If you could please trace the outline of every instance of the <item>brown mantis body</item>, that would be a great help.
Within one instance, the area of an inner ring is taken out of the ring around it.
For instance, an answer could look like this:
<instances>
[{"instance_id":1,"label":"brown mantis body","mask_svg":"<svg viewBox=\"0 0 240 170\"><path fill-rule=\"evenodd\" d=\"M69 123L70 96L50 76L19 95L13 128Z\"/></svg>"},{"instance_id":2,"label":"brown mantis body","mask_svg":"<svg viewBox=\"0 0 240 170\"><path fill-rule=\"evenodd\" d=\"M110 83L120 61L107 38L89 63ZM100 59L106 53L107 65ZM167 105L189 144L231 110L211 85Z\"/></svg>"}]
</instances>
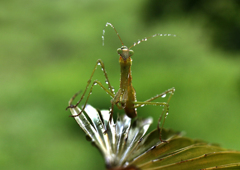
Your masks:
<instances>
[{"instance_id":1,"label":"brown mantis body","mask_svg":"<svg viewBox=\"0 0 240 170\"><path fill-rule=\"evenodd\" d=\"M85 89L79 101L74 105L72 105L72 101L79 94L77 93L73 96L69 102L69 106L66 108L73 108L77 107L84 97L90 84L95 71L98 65L100 65L104 73L105 78L108 85L108 89L102 85L102 83L97 80L93 81L85 103L82 108L81 112L77 116L81 114L84 110L87 104L87 102L94 86L96 84L103 88L112 98L111 101L111 107L109 123L112 118L114 105L116 105L119 109L123 109L128 117L133 118L137 117L137 108L146 105L155 105L164 107L160 117L159 118L157 127L160 134L159 137L162 142L165 142L161 138L161 130L164 124L166 115L168 114L169 106L169 102L175 90L174 88L169 89L164 92L153 97L145 101L141 102L136 100L136 94L135 90L132 85L132 80L131 69L132 61L131 56L135 53L130 48L152 37L159 36L171 36L171 34L156 34L150 37L141 40L134 44L129 48L124 45L118 33L115 28L111 23L107 23L105 27L110 26L114 29L118 36L122 44L122 47L117 49L117 53L119 54L119 60L121 72L120 87L116 94L115 93L112 86L110 84L103 62L99 59L96 64ZM168 98L167 102L151 102L154 100L161 97L164 98L168 94L170 94ZM163 117L162 125L160 129L160 124ZM105 28L102 33L105 34ZM103 40L104 40L104 35L102 36Z\"/></svg>"}]
</instances>

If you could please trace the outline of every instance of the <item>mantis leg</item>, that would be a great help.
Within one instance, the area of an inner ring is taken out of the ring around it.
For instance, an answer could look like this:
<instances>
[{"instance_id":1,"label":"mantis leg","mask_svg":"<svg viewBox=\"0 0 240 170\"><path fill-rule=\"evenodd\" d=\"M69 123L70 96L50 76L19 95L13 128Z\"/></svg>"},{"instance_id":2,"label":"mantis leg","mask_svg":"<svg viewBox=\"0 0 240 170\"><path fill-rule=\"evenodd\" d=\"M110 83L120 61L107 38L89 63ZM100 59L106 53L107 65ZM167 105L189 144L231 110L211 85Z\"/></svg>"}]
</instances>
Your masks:
<instances>
[{"instance_id":1,"label":"mantis leg","mask_svg":"<svg viewBox=\"0 0 240 170\"><path fill-rule=\"evenodd\" d=\"M171 88L166 91L151 98L143 102L134 102L135 106L134 106L135 108L140 107L143 105L149 105L164 106L163 110L159 118L157 127L159 134L159 138L161 141L162 142L167 142L162 140L161 135L162 129L165 122L165 119L168 113L169 109L169 103L172 96L174 94L175 88ZM154 100L160 97L163 97L167 95L168 94L170 94L168 98L167 102L151 102ZM162 120L162 123L161 127L160 129L160 124ZM163 118L163 122L162 119L162 117Z\"/></svg>"},{"instance_id":2,"label":"mantis leg","mask_svg":"<svg viewBox=\"0 0 240 170\"><path fill-rule=\"evenodd\" d=\"M168 104L175 91L175 90L174 86L173 88L171 88L160 94L158 94L155 96L143 102L150 102L160 97L164 98L164 96L167 96L165 95L170 94L170 95L167 102ZM137 104L135 107L139 107L143 104L138 104L136 101L135 103Z\"/></svg>"},{"instance_id":3,"label":"mantis leg","mask_svg":"<svg viewBox=\"0 0 240 170\"><path fill-rule=\"evenodd\" d=\"M100 59L98 61L97 59L96 65L95 63L94 69L91 75L89 81L88 79L87 85L79 101L74 105L72 103L73 101L76 97L81 91L80 91L73 96L70 100L69 102L69 106L66 109L70 108L74 108L78 106L79 104L83 99L85 95L88 88L89 87L92 80L92 78L98 65L100 65L104 74L105 78L106 78L106 82L108 85L108 89L104 87L101 83L102 82L100 82L96 80L92 83L91 88L86 101L82 110L84 110L84 109L86 105L90 95L92 91L93 86L96 84L97 84L101 87L112 97L114 97L114 92L113 88L110 84L110 82L107 75L104 64L103 63ZM83 112L81 111L77 116L81 114Z\"/></svg>"},{"instance_id":4,"label":"mantis leg","mask_svg":"<svg viewBox=\"0 0 240 170\"><path fill-rule=\"evenodd\" d=\"M83 106L81 110L81 112L74 116L71 117L74 117L79 116L84 110L87 104L89 98L92 92L93 87L96 85L98 85L112 97L114 97L114 94L105 87L102 85L102 83L97 80L94 80L93 84L92 84L89 92L87 96L87 98L84 105ZM76 94L75 94L71 100L69 102L69 106L70 108L74 107L73 108L77 106L75 105L71 105L71 101L76 97L78 93ZM78 102L77 104L79 104Z\"/></svg>"}]
</instances>

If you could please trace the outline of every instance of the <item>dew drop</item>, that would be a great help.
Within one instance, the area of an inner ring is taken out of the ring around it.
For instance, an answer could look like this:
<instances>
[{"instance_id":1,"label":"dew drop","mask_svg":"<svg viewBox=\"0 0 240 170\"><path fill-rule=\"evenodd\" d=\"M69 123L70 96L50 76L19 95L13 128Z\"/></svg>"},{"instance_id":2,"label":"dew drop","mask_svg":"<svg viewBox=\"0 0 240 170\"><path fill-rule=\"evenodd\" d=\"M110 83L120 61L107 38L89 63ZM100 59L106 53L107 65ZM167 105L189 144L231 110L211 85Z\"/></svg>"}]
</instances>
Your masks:
<instances>
[{"instance_id":1,"label":"dew drop","mask_svg":"<svg viewBox=\"0 0 240 170\"><path fill-rule=\"evenodd\" d=\"M102 46L104 46L104 39L105 29L103 30L102 41Z\"/></svg>"},{"instance_id":2,"label":"dew drop","mask_svg":"<svg viewBox=\"0 0 240 170\"><path fill-rule=\"evenodd\" d=\"M143 104L139 107L144 107L146 105L144 104Z\"/></svg>"},{"instance_id":3,"label":"dew drop","mask_svg":"<svg viewBox=\"0 0 240 170\"><path fill-rule=\"evenodd\" d=\"M101 65L100 61L99 63L98 61L98 65Z\"/></svg>"},{"instance_id":4,"label":"dew drop","mask_svg":"<svg viewBox=\"0 0 240 170\"><path fill-rule=\"evenodd\" d=\"M106 27L109 26L113 27L111 23L107 22L106 25Z\"/></svg>"},{"instance_id":5,"label":"dew drop","mask_svg":"<svg viewBox=\"0 0 240 170\"><path fill-rule=\"evenodd\" d=\"M93 85L97 85L96 81Z\"/></svg>"},{"instance_id":6,"label":"dew drop","mask_svg":"<svg viewBox=\"0 0 240 170\"><path fill-rule=\"evenodd\" d=\"M164 94L160 97L163 98L167 97L166 96L166 94Z\"/></svg>"},{"instance_id":7,"label":"dew drop","mask_svg":"<svg viewBox=\"0 0 240 170\"><path fill-rule=\"evenodd\" d=\"M105 82L106 84L110 84L109 83L106 79Z\"/></svg>"}]
</instances>

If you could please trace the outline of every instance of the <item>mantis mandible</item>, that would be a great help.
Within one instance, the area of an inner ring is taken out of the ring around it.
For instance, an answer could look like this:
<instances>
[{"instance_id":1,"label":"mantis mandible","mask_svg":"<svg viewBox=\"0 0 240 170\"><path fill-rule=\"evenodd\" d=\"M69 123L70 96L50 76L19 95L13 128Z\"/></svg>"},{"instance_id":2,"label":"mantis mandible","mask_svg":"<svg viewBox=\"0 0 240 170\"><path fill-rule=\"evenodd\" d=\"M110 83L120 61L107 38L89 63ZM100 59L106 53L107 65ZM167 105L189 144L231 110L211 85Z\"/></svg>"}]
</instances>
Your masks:
<instances>
[{"instance_id":1,"label":"mantis mandible","mask_svg":"<svg viewBox=\"0 0 240 170\"><path fill-rule=\"evenodd\" d=\"M169 107L169 103L171 98L175 91L174 87L169 89L164 92L144 101L137 101L136 97L136 93L134 88L132 84L132 77L131 70L132 60L131 56L135 53L130 49L143 41L147 41L150 38L158 36L176 36L169 34L155 34L151 36L138 41L138 42L129 47L125 46L120 37L116 29L112 24L107 22L105 27L110 26L113 28L122 44L122 47L117 49L117 53L119 54L119 59L121 75L120 80L120 86L119 90L115 93L114 89L111 85L106 72L104 64L99 58L96 63L92 73L89 80L88 79L87 85L79 101L74 105L72 103L75 98L80 92L76 93L69 101L69 105L66 109L70 108L74 108L78 106L83 99L86 93L89 86L90 86L90 90L88 93L85 103L82 107L81 112L77 116L81 114L84 110L86 106L94 85L99 85L105 92L111 96L111 104L109 124L111 122L113 115L113 109L115 105L120 109L124 109L127 116L133 119L137 116L137 108L146 105L151 105L162 106L164 107L158 121L157 128L159 132L159 137L162 142L166 142L161 139L161 133L165 120L167 114L168 116ZM106 79L106 84L108 85L108 89L99 81L95 79L92 83L92 78L98 65L101 67L103 72ZM170 94L168 98L167 102L154 102L152 101L160 97L164 98L168 94ZM104 38L105 30L104 28L102 38L104 46ZM161 129L160 124L162 120Z\"/></svg>"}]
</instances>

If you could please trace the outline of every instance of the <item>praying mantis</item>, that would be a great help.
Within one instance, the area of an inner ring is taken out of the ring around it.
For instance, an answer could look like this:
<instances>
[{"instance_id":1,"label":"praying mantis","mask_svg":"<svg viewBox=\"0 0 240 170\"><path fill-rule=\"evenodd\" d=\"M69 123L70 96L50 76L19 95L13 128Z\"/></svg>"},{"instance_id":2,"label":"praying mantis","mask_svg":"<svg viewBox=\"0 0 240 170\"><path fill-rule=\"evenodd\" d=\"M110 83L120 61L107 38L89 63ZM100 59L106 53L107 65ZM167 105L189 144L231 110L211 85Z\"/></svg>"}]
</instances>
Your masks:
<instances>
[{"instance_id":1,"label":"praying mantis","mask_svg":"<svg viewBox=\"0 0 240 170\"><path fill-rule=\"evenodd\" d=\"M84 111L93 88L96 85L100 86L107 94L111 96L111 105L109 122L110 124L113 116L113 111L115 104L119 109L123 109L128 117L132 119L137 116L137 108L146 105L164 106L162 112L158 120L157 128L159 132L159 138L161 142L166 142L161 139L161 133L165 120L166 116L168 115L169 107L169 102L175 91L175 88L173 87L147 100L143 101L137 101L136 96L136 92L132 84L132 77L131 70L132 60L131 56L135 53L130 49L144 41L146 41L150 38L158 36L173 36L170 34L155 34L151 36L138 41L138 42L129 47L125 46L120 37L116 29L112 24L107 22L103 31L102 39L104 44L104 36L106 27L109 26L114 29L123 47L117 49L117 53L119 54L120 74L121 72L120 79L120 86L119 90L115 93L114 89L111 85L107 74L105 68L104 64L101 59L98 59L95 65L89 80L88 79L87 85L79 101L75 105L71 104L76 97L81 91L75 94L69 101L69 105L66 109L70 108L74 108L78 106L82 100L83 100L89 86L90 86L90 91L89 91L85 102L81 110L82 111L75 116L78 116ZM92 83L92 78L98 66L100 66L104 74L108 88L107 88L99 81L95 79ZM154 102L155 99L160 98L164 98L168 93L169 96L166 102ZM160 129L160 124L162 121L161 127Z\"/></svg>"}]
</instances>

